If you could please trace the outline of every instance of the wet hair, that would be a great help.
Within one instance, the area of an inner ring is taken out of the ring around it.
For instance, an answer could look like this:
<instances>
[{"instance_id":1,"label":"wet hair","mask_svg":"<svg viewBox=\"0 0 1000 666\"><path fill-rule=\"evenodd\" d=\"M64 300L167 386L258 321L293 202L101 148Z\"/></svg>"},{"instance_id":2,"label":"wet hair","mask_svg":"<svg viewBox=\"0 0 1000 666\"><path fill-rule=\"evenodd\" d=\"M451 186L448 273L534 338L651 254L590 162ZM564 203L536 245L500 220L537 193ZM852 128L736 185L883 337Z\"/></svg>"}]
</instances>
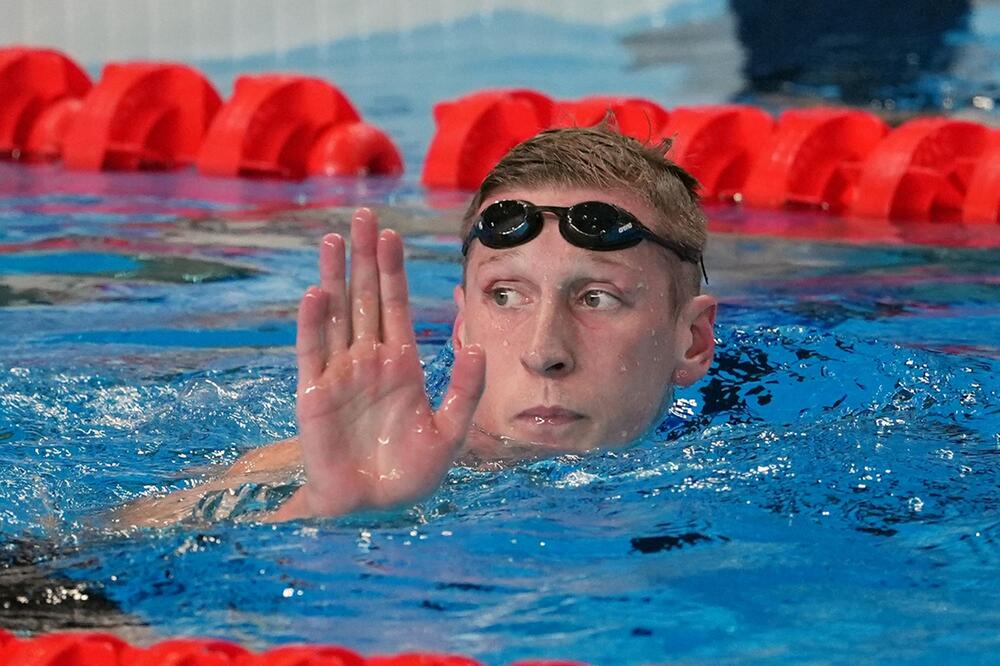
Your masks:
<instances>
[{"instance_id":1,"label":"wet hair","mask_svg":"<svg viewBox=\"0 0 1000 666\"><path fill-rule=\"evenodd\" d=\"M608 120L592 127L571 127L545 130L519 144L509 151L486 176L463 217L462 238L466 237L475 221L482 205L492 193L505 190L548 186L596 188L637 197L657 213L656 219L640 221L655 233L678 244L689 256L702 257L707 239L707 219L699 204L697 179L665 156L672 144L669 138L652 145L622 134ZM672 275L673 309L677 310L700 291L701 270L697 264L683 261L673 253L664 249Z\"/></svg>"}]
</instances>

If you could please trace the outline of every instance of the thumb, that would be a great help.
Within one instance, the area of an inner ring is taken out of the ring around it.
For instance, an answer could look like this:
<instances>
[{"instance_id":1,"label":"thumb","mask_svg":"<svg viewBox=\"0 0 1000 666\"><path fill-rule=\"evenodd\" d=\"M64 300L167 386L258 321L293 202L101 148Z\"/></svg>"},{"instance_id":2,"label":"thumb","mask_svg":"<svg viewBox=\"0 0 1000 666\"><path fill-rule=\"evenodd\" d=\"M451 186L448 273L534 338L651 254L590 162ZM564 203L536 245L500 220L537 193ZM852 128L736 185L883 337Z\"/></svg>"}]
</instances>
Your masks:
<instances>
[{"instance_id":1,"label":"thumb","mask_svg":"<svg viewBox=\"0 0 1000 666\"><path fill-rule=\"evenodd\" d=\"M457 445L464 442L477 406L485 385L486 354L479 345L468 345L456 354L450 385L441 406L435 415L435 421L439 432Z\"/></svg>"}]
</instances>

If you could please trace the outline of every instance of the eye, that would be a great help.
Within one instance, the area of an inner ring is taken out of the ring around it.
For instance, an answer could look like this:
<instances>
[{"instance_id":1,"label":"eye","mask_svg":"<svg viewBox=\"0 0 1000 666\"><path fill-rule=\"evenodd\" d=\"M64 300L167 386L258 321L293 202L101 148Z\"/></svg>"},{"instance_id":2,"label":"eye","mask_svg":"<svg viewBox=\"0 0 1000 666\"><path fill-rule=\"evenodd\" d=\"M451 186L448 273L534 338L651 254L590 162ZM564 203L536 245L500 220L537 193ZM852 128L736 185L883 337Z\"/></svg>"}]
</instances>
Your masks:
<instances>
[{"instance_id":1,"label":"eye","mask_svg":"<svg viewBox=\"0 0 1000 666\"><path fill-rule=\"evenodd\" d=\"M580 300L583 305L588 308L598 310L608 310L616 308L621 304L621 300L607 291L595 289L591 289L583 293Z\"/></svg>"},{"instance_id":2,"label":"eye","mask_svg":"<svg viewBox=\"0 0 1000 666\"><path fill-rule=\"evenodd\" d=\"M495 287L489 290L489 296L496 305L500 307L515 307L523 304L525 299L522 294L509 287Z\"/></svg>"}]
</instances>

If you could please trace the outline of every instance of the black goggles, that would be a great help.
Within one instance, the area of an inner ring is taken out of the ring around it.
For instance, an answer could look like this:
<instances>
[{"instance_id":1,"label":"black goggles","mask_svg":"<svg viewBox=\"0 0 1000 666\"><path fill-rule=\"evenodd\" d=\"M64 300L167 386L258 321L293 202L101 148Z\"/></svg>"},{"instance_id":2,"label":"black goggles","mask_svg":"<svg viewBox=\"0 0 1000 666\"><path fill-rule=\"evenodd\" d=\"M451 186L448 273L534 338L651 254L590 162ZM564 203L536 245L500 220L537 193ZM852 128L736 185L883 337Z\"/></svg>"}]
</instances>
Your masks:
<instances>
[{"instance_id":1,"label":"black goggles","mask_svg":"<svg viewBox=\"0 0 1000 666\"><path fill-rule=\"evenodd\" d=\"M707 277L702 256L698 253L657 235L646 227L631 213L615 205L599 201L585 201L568 207L540 206L521 200L500 200L489 205L482 211L463 243L462 254L466 255L473 240L477 239L484 245L493 249L511 248L531 241L543 230L544 213L553 213L558 217L560 234L572 245L593 251L613 251L631 247L646 239L671 251L683 261L700 265L707 284Z\"/></svg>"}]
</instances>

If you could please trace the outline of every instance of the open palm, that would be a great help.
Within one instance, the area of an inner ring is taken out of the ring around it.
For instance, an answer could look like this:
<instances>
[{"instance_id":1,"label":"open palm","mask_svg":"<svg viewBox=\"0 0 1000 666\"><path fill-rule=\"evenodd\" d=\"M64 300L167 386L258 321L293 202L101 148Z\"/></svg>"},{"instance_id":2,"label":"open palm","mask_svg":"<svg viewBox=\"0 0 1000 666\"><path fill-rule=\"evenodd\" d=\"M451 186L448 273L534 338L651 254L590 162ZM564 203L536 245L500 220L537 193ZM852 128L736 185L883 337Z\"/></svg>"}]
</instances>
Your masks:
<instances>
[{"instance_id":1,"label":"open palm","mask_svg":"<svg viewBox=\"0 0 1000 666\"><path fill-rule=\"evenodd\" d=\"M388 507L418 500L435 490L465 439L483 387L486 357L478 347L470 346L457 355L448 394L438 412L430 410L410 316L401 237L390 229L379 233L373 212L360 208L352 221L350 281L347 277L344 240L334 233L323 238L320 246L320 286L308 289L300 304L296 345L299 373L297 412L301 453L308 481L278 513L277 519L316 515L338 515L359 509Z\"/></svg>"}]
</instances>

